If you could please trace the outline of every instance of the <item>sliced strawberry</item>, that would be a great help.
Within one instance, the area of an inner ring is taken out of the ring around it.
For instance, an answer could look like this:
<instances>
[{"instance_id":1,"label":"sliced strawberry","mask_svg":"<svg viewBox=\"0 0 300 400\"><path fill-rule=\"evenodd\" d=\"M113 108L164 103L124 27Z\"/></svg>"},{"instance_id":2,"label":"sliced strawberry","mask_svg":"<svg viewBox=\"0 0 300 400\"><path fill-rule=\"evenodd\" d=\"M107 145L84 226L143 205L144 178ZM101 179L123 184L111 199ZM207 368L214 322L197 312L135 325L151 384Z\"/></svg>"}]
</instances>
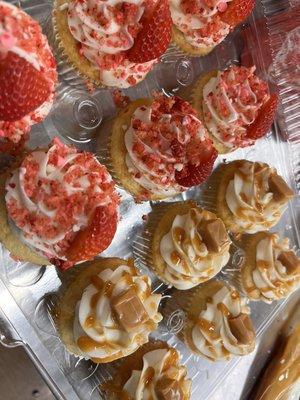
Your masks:
<instances>
[{"instance_id":1,"label":"sliced strawberry","mask_svg":"<svg viewBox=\"0 0 300 400\"><path fill-rule=\"evenodd\" d=\"M110 244L115 234L117 223L117 212L112 213L107 207L100 206L95 210L91 219L91 223L83 230L78 233L65 254L68 261L77 262L94 258L99 253L103 252Z\"/></svg>"},{"instance_id":2,"label":"sliced strawberry","mask_svg":"<svg viewBox=\"0 0 300 400\"><path fill-rule=\"evenodd\" d=\"M171 147L172 155L178 160L183 158L185 154L185 148L177 139L173 139L171 143Z\"/></svg>"},{"instance_id":3,"label":"sliced strawberry","mask_svg":"<svg viewBox=\"0 0 300 400\"><path fill-rule=\"evenodd\" d=\"M9 51L6 57L0 59L0 120L7 121L14 121L22 119L24 116L33 111L46 101L50 94L50 86L42 74L31 64L23 58L14 53Z\"/></svg>"},{"instance_id":4,"label":"sliced strawberry","mask_svg":"<svg viewBox=\"0 0 300 400\"><path fill-rule=\"evenodd\" d=\"M267 134L274 120L277 109L279 99L277 94L272 94L269 100L264 104L260 110L258 115L254 122L248 127L247 132L247 138L253 139L255 140L260 138Z\"/></svg>"},{"instance_id":5,"label":"sliced strawberry","mask_svg":"<svg viewBox=\"0 0 300 400\"><path fill-rule=\"evenodd\" d=\"M216 159L218 154L216 150L212 146L208 156L207 150L204 158L198 165L193 164L190 162L184 167L182 171L176 171L175 175L175 179L178 184L185 187L190 187L198 185L204 182L208 178L212 171L214 163Z\"/></svg>"},{"instance_id":6,"label":"sliced strawberry","mask_svg":"<svg viewBox=\"0 0 300 400\"><path fill-rule=\"evenodd\" d=\"M142 28L135 39L134 46L128 51L128 59L135 63L144 63L155 59L161 56L166 50L171 40L172 22L168 0L158 0L153 9L144 13L144 16L141 20Z\"/></svg>"},{"instance_id":7,"label":"sliced strawberry","mask_svg":"<svg viewBox=\"0 0 300 400\"><path fill-rule=\"evenodd\" d=\"M252 12L255 5L255 0L233 0L233 1L229 3L227 8L225 12L221 13L218 14L223 22L227 23L228 24L233 28L244 21L251 13Z\"/></svg>"}]
</instances>

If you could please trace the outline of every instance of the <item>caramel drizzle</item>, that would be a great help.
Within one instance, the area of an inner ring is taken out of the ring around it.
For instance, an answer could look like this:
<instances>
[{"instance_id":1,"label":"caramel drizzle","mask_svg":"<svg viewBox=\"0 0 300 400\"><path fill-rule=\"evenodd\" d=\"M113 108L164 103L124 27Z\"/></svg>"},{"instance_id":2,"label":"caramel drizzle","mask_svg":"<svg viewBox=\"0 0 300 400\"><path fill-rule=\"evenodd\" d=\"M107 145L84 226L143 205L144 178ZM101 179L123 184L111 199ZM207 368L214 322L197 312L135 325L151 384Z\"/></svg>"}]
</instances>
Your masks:
<instances>
[{"instance_id":1,"label":"caramel drizzle","mask_svg":"<svg viewBox=\"0 0 300 400\"><path fill-rule=\"evenodd\" d=\"M232 315L231 314L229 310L228 309L225 304L221 303L218 303L217 305L217 309L225 316L228 318Z\"/></svg>"},{"instance_id":2,"label":"caramel drizzle","mask_svg":"<svg viewBox=\"0 0 300 400\"><path fill-rule=\"evenodd\" d=\"M90 302L90 306L93 311L96 307L100 299L103 295L111 298L113 290L115 286L110 280L105 282L97 275L95 275L90 278L92 284L98 291L92 295ZM97 342L87 336L83 336L78 338L77 343L78 347L84 352L98 348L107 346L108 347L117 348L118 344L116 343L101 342ZM103 334L103 330L101 326L97 325L97 321L96 321L94 316L90 315L85 319L84 325L87 329L94 328L99 334ZM125 278L126 283L130 286L136 286L133 282L132 276L126 271L122 274L122 278ZM146 294L148 297L151 293L151 288L148 288ZM133 267L135 273L136 271L134 265L129 265L131 271Z\"/></svg>"},{"instance_id":3,"label":"caramel drizzle","mask_svg":"<svg viewBox=\"0 0 300 400\"><path fill-rule=\"evenodd\" d=\"M162 373L166 372L168 370L178 362L179 358L177 351L175 349L171 348L172 349L169 349L168 355L165 360L164 365L162 369Z\"/></svg>"}]
</instances>

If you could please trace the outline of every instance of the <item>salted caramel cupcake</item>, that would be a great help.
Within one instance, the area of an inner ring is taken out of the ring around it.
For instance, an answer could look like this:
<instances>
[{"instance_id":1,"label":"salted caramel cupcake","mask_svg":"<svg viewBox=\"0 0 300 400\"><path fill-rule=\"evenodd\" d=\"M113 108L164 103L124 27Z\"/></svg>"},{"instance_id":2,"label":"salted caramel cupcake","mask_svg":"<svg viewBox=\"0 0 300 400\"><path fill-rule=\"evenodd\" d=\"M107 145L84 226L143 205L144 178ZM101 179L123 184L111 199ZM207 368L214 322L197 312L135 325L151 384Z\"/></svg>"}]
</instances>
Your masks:
<instances>
[{"instance_id":1,"label":"salted caramel cupcake","mask_svg":"<svg viewBox=\"0 0 300 400\"><path fill-rule=\"evenodd\" d=\"M221 281L214 280L206 283L196 288L186 308L187 321L182 334L185 343L191 351L212 361L227 360L233 355L242 356L251 353L255 347L255 333L250 316L250 311L246 304L246 298L241 298L237 290Z\"/></svg>"},{"instance_id":2,"label":"salted caramel cupcake","mask_svg":"<svg viewBox=\"0 0 300 400\"><path fill-rule=\"evenodd\" d=\"M97 363L106 363L126 356L134 352L142 345L148 342L150 333L155 330L162 317L158 310L161 294L152 294L150 277L140 274L131 261L127 261L116 258L102 258L79 268L78 272L66 289L63 289L59 300L57 326L62 341L71 353Z\"/></svg>"},{"instance_id":3,"label":"salted caramel cupcake","mask_svg":"<svg viewBox=\"0 0 300 400\"><path fill-rule=\"evenodd\" d=\"M219 44L220 44L233 29L247 18L251 13L255 4L255 0L174 0L169 0L171 13L173 24L173 32L172 39L176 46L180 48L183 52L193 56L203 56L209 53Z\"/></svg>"},{"instance_id":4,"label":"salted caramel cupcake","mask_svg":"<svg viewBox=\"0 0 300 400\"><path fill-rule=\"evenodd\" d=\"M271 127L277 110L278 98L277 94L271 94L269 90L267 82L263 80L255 73L256 67L248 67L232 65L227 69L223 71L212 71L200 77L198 81L194 84L192 91L191 100L192 105L198 112L200 117L204 122L218 152L223 153L231 152L239 148L250 146L255 144L256 140L266 135Z\"/></svg>"},{"instance_id":5,"label":"salted caramel cupcake","mask_svg":"<svg viewBox=\"0 0 300 400\"><path fill-rule=\"evenodd\" d=\"M227 164L223 164L217 169L212 178L213 186L212 193L216 195L215 199L217 214L224 222L226 228L234 233L254 233L267 230L276 225L286 209L288 201L294 196L294 193L281 176L277 174L276 169L271 167L264 163L244 160L237 160Z\"/></svg>"},{"instance_id":6,"label":"salted caramel cupcake","mask_svg":"<svg viewBox=\"0 0 300 400\"><path fill-rule=\"evenodd\" d=\"M212 278L219 273L222 268L226 265L230 257L229 251L231 242L224 225L221 219L214 214L197 206L196 202L192 201L171 203L155 212L149 217L150 221L146 227L147 232L152 232L150 242L147 266L148 264L163 282L180 290L186 290L194 287Z\"/></svg>"},{"instance_id":7,"label":"salted caramel cupcake","mask_svg":"<svg viewBox=\"0 0 300 400\"><path fill-rule=\"evenodd\" d=\"M300 259L290 247L288 238L281 239L276 233L261 232L242 239L241 244L245 251L245 257L241 272L241 281L244 291L251 300L261 300L268 303L287 297L299 288L300 284Z\"/></svg>"},{"instance_id":8,"label":"salted caramel cupcake","mask_svg":"<svg viewBox=\"0 0 300 400\"><path fill-rule=\"evenodd\" d=\"M163 95L157 95L152 99L141 99L133 102L120 111L113 124L110 142L110 152L113 176L123 187L139 200L158 200L173 196L205 181L211 173L217 154L201 121L196 117L196 113L189 103L178 97L167 97Z\"/></svg>"},{"instance_id":9,"label":"salted caramel cupcake","mask_svg":"<svg viewBox=\"0 0 300 400\"><path fill-rule=\"evenodd\" d=\"M108 400L116 400L122 398L136 400L141 399L180 400L189 400L191 395L191 380L187 378L187 368L180 364L180 356L177 350L168 346L166 342L149 342L134 353L126 358L117 369L113 380L107 382L101 387L102 391L106 394L105 398Z\"/></svg>"},{"instance_id":10,"label":"salted caramel cupcake","mask_svg":"<svg viewBox=\"0 0 300 400\"><path fill-rule=\"evenodd\" d=\"M117 226L119 197L115 189L114 182L104 166L100 164L93 154L86 152L79 152L75 147L65 145L56 137L47 149L36 149L29 153L6 173L1 176L1 197L0 214L2 226L0 233L0 240L15 258L37 264L53 264L61 268L66 269L77 263L92 259L107 248L113 239Z\"/></svg>"}]
</instances>

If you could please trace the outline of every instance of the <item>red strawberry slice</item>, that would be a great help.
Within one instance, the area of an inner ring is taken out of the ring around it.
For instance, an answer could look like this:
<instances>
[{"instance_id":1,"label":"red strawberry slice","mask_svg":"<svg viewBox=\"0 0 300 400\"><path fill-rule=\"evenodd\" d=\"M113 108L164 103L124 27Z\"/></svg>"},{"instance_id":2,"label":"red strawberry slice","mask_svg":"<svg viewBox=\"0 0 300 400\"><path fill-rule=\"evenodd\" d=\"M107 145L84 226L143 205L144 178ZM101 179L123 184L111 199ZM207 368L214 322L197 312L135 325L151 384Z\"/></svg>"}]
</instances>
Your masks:
<instances>
[{"instance_id":1,"label":"red strawberry slice","mask_svg":"<svg viewBox=\"0 0 300 400\"><path fill-rule=\"evenodd\" d=\"M172 25L172 21L169 7L168 0L158 0L152 10L148 12L145 12L144 16L141 20L142 28L135 39L134 46L128 51L128 58L131 62L138 63L144 63L155 59L161 56L166 51L171 39Z\"/></svg>"},{"instance_id":2,"label":"red strawberry slice","mask_svg":"<svg viewBox=\"0 0 300 400\"><path fill-rule=\"evenodd\" d=\"M44 76L27 61L10 50L5 58L0 58L0 120L7 121L15 121L23 118L24 116L33 111L46 101L50 94L50 87Z\"/></svg>"},{"instance_id":3,"label":"red strawberry slice","mask_svg":"<svg viewBox=\"0 0 300 400\"><path fill-rule=\"evenodd\" d=\"M198 185L204 182L208 178L212 171L214 163L216 159L218 154L216 150L212 146L209 155L205 155L205 159L201 161L199 165L196 165L189 162L183 169L182 171L176 171L175 175L175 179L178 184L184 187L190 187Z\"/></svg>"},{"instance_id":4,"label":"red strawberry slice","mask_svg":"<svg viewBox=\"0 0 300 400\"><path fill-rule=\"evenodd\" d=\"M107 207L100 206L95 210L91 219L91 223L83 230L78 233L65 254L68 261L77 262L94 258L99 253L103 252L110 244L115 234L118 219L117 212L112 213Z\"/></svg>"},{"instance_id":5,"label":"red strawberry slice","mask_svg":"<svg viewBox=\"0 0 300 400\"><path fill-rule=\"evenodd\" d=\"M244 21L251 13L252 12L255 5L255 0L233 0L233 1L229 3L227 8L225 12L221 13L218 14L223 22L227 23L228 24L233 28Z\"/></svg>"},{"instance_id":6,"label":"red strawberry slice","mask_svg":"<svg viewBox=\"0 0 300 400\"><path fill-rule=\"evenodd\" d=\"M269 99L262 107L257 117L253 123L248 127L247 132L247 138L255 140L265 136L271 127L272 123L273 123L277 108L279 99L277 94L272 94Z\"/></svg>"},{"instance_id":7,"label":"red strawberry slice","mask_svg":"<svg viewBox=\"0 0 300 400\"><path fill-rule=\"evenodd\" d=\"M185 148L177 139L173 139L171 143L171 147L172 155L178 160L183 158L185 154Z\"/></svg>"}]
</instances>

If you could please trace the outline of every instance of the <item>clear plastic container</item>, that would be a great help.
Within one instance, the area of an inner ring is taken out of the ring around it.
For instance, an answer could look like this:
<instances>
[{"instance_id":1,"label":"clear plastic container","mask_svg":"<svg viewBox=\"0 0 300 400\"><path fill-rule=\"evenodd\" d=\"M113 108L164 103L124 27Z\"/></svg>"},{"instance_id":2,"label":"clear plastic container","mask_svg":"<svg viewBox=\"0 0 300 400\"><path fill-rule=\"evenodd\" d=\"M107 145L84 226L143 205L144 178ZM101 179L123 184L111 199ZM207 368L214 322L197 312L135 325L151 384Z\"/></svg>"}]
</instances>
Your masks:
<instances>
[{"instance_id":1,"label":"clear plastic container","mask_svg":"<svg viewBox=\"0 0 300 400\"><path fill-rule=\"evenodd\" d=\"M227 156L226 160L245 158L249 160L266 162L275 167L298 194L290 204L288 209L275 229L281 234L290 238L292 244L299 249L300 237L299 225L300 207L300 114L299 73L292 61L280 62L280 51L284 42L289 40L293 43L296 27L290 21L299 17L299 7L297 14L287 0L257 0L255 11L244 26L234 32L206 58L190 58L179 53L176 49L171 47L145 81L125 92L132 100L151 95L151 91L162 89L167 94L176 93L190 84L203 72L226 67L231 63L250 60L255 63L260 75L265 78L270 75L274 84L278 85L281 102L279 118L269 135L252 147L241 149ZM56 304L56 292L61 284L54 267L40 267L11 260L6 249L0 247L0 294L1 340L7 345L23 344L57 397L68 400L79 399L93 400L100 399L99 384L109 378L109 367L78 359L68 354L58 337L51 316ZM170 319L163 322L153 337L162 339L179 349L188 368L188 374L193 379L192 399L234 400L245 399L252 384L244 385L249 374L255 375L261 368L262 354L259 366L257 361L253 363L266 330L285 309L287 299L269 305L259 302L249 302L257 334L258 345L254 354L241 358L234 358L228 362L211 363L190 353L175 335L182 327L183 315L179 309ZM97 89L91 96L86 90L84 83L65 63L58 60L60 79L56 103L51 113L42 125L35 126L31 135L30 146L34 147L47 144L50 138L59 135L67 142L76 144L80 149L95 150L97 133L101 127L102 121L113 116L116 112L110 89ZM142 228L142 216L151 210L151 203L135 204L131 196L119 188L122 197L121 210L122 216L115 239L103 256L131 257L134 238ZM20 2L24 10L40 21L47 34L51 37L51 17L52 1L25 0ZM206 199L200 186L187 191L173 200L196 198L199 203L205 206ZM231 270L237 267L240 262L238 249L228 266L219 274L219 278L232 282ZM168 289L152 275L155 290L168 296ZM235 377L234 387L225 385ZM106 139L102 131L104 144Z\"/></svg>"}]
</instances>

